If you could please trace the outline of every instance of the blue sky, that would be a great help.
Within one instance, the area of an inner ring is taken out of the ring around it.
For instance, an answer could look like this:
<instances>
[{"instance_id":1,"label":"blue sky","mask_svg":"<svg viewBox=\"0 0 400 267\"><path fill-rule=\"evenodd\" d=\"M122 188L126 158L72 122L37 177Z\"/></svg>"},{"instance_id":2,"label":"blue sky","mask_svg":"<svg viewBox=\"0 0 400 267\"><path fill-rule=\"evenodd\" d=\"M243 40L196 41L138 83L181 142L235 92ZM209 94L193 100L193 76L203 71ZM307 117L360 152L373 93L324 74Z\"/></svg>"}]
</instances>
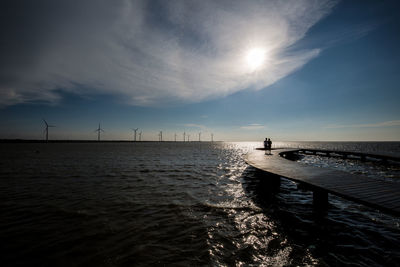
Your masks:
<instances>
[{"instance_id":1,"label":"blue sky","mask_svg":"<svg viewBox=\"0 0 400 267\"><path fill-rule=\"evenodd\" d=\"M150 1L122 1L117 4L106 1L40 1L33 2L3 1L1 32L3 37L0 54L3 59L0 65L0 138L42 139L44 127L42 117L55 126L50 133L50 139L97 139L95 130L100 121L105 131L103 139L132 139L132 128L140 128L144 140L158 140L157 133L162 129L165 140L173 140L175 132L180 140L184 131L190 134L193 141L201 131L203 140L209 140L212 132L217 140L257 141L269 136L274 140L327 140L347 141L400 140L400 28L399 7L395 1ZM255 57L260 63L249 61L249 51L263 51Z\"/></svg>"}]
</instances>

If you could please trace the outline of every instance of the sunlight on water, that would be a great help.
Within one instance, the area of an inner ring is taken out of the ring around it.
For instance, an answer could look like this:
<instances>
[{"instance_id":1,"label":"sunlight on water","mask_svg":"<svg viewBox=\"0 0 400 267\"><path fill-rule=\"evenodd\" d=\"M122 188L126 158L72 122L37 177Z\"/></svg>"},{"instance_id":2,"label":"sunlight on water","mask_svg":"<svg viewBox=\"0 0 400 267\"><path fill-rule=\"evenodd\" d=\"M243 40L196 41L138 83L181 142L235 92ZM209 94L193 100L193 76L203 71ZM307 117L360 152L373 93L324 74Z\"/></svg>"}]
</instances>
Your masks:
<instances>
[{"instance_id":1,"label":"sunlight on water","mask_svg":"<svg viewBox=\"0 0 400 267\"><path fill-rule=\"evenodd\" d=\"M379 180L395 182L400 182L400 164L395 162L385 163L380 163L379 161L363 162L359 160L355 159L346 159L330 157L326 157L317 155L308 155L297 161L300 163L317 167L335 169L348 172L354 174L367 176Z\"/></svg>"},{"instance_id":2,"label":"sunlight on water","mask_svg":"<svg viewBox=\"0 0 400 267\"><path fill-rule=\"evenodd\" d=\"M260 145L258 143L250 142L239 142L237 143L226 143L224 146L226 153L227 164L230 168L222 169L227 166L219 165L218 167L226 172L221 178L224 182L219 189L224 189L223 193L225 200L228 196L230 199L219 202L216 198L216 202L212 206L213 208L222 209L229 221L229 225L233 228L230 232L238 232L234 236L230 236L229 241L230 253L234 252L247 260L244 261L239 259L232 262L237 266L245 266L250 263L268 266L284 266L290 264L292 260L290 256L292 249L285 236L280 234L274 222L264 214L262 209L251 199L248 198L248 194L244 189L242 184L247 182L243 180L244 172L248 167L243 160L244 155ZM208 234L209 238L208 242L211 247L210 254L218 264L222 265L225 263L220 261L221 255L225 252L227 239L221 243L218 237L227 231L226 224L221 224L217 223ZM319 261L312 257L308 252L303 255L303 262L311 262L315 263ZM226 179L230 181L226 183Z\"/></svg>"}]
</instances>

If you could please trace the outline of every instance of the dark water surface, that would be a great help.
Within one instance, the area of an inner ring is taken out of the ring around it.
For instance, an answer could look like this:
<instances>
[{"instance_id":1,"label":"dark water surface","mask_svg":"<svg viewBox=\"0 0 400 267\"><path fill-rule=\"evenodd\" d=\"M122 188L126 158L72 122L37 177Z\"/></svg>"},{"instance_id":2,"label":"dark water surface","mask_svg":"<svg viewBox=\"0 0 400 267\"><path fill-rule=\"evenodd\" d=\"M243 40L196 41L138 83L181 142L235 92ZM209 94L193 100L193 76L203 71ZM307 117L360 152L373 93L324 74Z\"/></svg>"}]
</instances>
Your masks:
<instances>
[{"instance_id":1,"label":"dark water surface","mask_svg":"<svg viewBox=\"0 0 400 267\"><path fill-rule=\"evenodd\" d=\"M140 143L94 143L0 144L0 236L1 266L101 266L196 265L231 266L265 265L269 266L310 265L398 266L400 259L400 218L330 195L331 206L326 215L313 212L311 192L298 189L295 183L283 179L279 192L273 193L266 177L244 163L243 155L261 143L144 142ZM320 148L392 153L400 153L400 143L282 143L275 146ZM386 173L396 180L396 175L385 169Z\"/></svg>"}]
</instances>

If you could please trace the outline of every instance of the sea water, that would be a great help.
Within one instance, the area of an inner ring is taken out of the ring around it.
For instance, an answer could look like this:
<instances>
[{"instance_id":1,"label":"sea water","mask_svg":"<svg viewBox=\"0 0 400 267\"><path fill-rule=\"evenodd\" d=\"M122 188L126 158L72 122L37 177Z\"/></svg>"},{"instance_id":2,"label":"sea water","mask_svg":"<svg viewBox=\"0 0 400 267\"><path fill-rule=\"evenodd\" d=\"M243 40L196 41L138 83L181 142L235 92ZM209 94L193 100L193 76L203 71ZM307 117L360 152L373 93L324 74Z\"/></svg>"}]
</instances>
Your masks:
<instances>
[{"instance_id":1,"label":"sea water","mask_svg":"<svg viewBox=\"0 0 400 267\"><path fill-rule=\"evenodd\" d=\"M117 266L182 265L234 266L263 265L269 266L312 265L396 266L400 261L400 222L399 218L335 196L329 195L330 206L326 214L316 214L312 207L312 193L298 188L294 182L282 179L280 190L272 194L265 177L244 162L244 155L263 143L251 142L138 142L134 143L64 143L0 144L0 266ZM337 149L400 155L400 142L364 143L287 142L274 144L275 147ZM298 164L309 164L327 168L335 167L335 162L322 162L314 158L303 158ZM399 181L395 163L394 170L380 166L392 180ZM340 165L343 170L349 167Z\"/></svg>"}]
</instances>

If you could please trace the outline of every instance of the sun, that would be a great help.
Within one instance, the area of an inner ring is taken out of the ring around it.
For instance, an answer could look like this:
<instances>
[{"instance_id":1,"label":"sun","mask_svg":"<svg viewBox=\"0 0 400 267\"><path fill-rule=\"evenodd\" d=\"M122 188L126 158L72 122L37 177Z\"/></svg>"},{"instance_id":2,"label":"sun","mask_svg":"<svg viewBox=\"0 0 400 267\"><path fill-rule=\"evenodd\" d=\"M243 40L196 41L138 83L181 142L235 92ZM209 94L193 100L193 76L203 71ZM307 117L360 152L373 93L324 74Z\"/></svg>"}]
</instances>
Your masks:
<instances>
[{"instance_id":1,"label":"sun","mask_svg":"<svg viewBox=\"0 0 400 267\"><path fill-rule=\"evenodd\" d=\"M266 53L265 49L259 48L253 48L248 50L245 57L247 65L251 71L255 71L261 68L264 64L266 57Z\"/></svg>"}]
</instances>

